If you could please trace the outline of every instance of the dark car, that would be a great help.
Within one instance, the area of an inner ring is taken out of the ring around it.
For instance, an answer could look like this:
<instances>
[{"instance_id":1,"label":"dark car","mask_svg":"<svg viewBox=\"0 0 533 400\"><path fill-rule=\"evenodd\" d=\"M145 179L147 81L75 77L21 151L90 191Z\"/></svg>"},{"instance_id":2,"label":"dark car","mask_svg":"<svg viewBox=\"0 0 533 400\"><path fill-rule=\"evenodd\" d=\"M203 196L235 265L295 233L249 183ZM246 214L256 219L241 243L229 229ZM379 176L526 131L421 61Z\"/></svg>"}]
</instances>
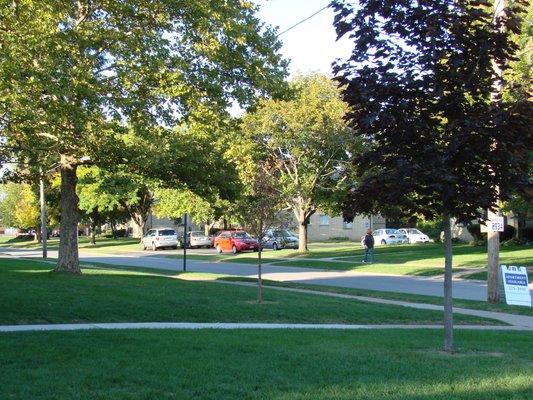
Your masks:
<instances>
[{"instance_id":1,"label":"dark car","mask_svg":"<svg viewBox=\"0 0 533 400\"><path fill-rule=\"evenodd\" d=\"M286 249L298 249L299 245L299 241L298 237L291 232L285 229L269 229L266 233L263 239L263 247L268 248L272 248L273 250Z\"/></svg>"}]
</instances>

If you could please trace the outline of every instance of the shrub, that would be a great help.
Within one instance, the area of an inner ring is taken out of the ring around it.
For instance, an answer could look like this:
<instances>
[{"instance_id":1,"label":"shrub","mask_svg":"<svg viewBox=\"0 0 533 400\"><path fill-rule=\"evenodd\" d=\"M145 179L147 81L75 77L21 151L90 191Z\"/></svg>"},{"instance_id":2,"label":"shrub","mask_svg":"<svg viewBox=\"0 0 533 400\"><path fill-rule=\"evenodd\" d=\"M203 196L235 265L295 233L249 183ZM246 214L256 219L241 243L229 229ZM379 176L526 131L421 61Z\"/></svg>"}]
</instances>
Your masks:
<instances>
[{"instance_id":1,"label":"shrub","mask_svg":"<svg viewBox=\"0 0 533 400\"><path fill-rule=\"evenodd\" d=\"M441 242L440 235L444 228L443 225L443 221L439 220L437 221L421 221L417 223L417 228L428 236L436 242Z\"/></svg>"},{"instance_id":2,"label":"shrub","mask_svg":"<svg viewBox=\"0 0 533 400\"><path fill-rule=\"evenodd\" d=\"M118 229L114 232L116 233L116 237L127 237L127 230L125 229ZM111 230L106 230L103 235L106 238L113 238L113 234Z\"/></svg>"},{"instance_id":3,"label":"shrub","mask_svg":"<svg viewBox=\"0 0 533 400\"><path fill-rule=\"evenodd\" d=\"M473 236L476 241L486 241L486 233L482 233L481 230L480 224L473 224L468 224L467 229L472 236ZM516 231L514 227L510 225L506 225L504 232L500 232L500 243L511 239L515 237Z\"/></svg>"}]
</instances>

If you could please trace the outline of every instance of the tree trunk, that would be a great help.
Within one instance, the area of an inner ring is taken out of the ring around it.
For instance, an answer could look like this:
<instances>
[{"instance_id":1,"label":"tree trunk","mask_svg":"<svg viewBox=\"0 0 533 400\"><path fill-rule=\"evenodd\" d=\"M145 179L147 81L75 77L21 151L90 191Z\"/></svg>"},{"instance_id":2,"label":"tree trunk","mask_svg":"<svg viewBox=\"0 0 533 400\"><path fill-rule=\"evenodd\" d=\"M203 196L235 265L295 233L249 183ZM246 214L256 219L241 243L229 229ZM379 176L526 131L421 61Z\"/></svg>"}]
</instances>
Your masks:
<instances>
[{"instance_id":1,"label":"tree trunk","mask_svg":"<svg viewBox=\"0 0 533 400\"><path fill-rule=\"evenodd\" d=\"M90 230L91 230L90 235L90 243L91 245L95 245L96 243L96 223L91 223Z\"/></svg>"},{"instance_id":2,"label":"tree trunk","mask_svg":"<svg viewBox=\"0 0 533 400\"><path fill-rule=\"evenodd\" d=\"M145 228L147 220L147 215L142 215L139 213L134 213L134 215L132 215L134 224L137 226L137 233L139 237L143 237L145 232Z\"/></svg>"},{"instance_id":3,"label":"tree trunk","mask_svg":"<svg viewBox=\"0 0 533 400\"><path fill-rule=\"evenodd\" d=\"M306 216L305 210L299 209L294 211L297 216L299 232L298 233L299 238L299 242L298 253L305 253L308 251L307 240L307 231L309 220Z\"/></svg>"},{"instance_id":4,"label":"tree trunk","mask_svg":"<svg viewBox=\"0 0 533 400\"><path fill-rule=\"evenodd\" d=\"M113 239L117 239L117 237L116 226L114 222L111 222L110 224L112 232L112 235Z\"/></svg>"},{"instance_id":5,"label":"tree trunk","mask_svg":"<svg viewBox=\"0 0 533 400\"><path fill-rule=\"evenodd\" d=\"M78 197L76 193L77 176L76 175L76 165L68 162L68 157L62 155L60 171L61 173L61 191L60 208L61 212L59 254L55 272L64 272L78 274L82 273L79 265L78 242Z\"/></svg>"},{"instance_id":6,"label":"tree trunk","mask_svg":"<svg viewBox=\"0 0 533 400\"><path fill-rule=\"evenodd\" d=\"M452 353L454 351L453 328L453 313L452 290L452 243L451 236L452 236L451 227L450 216L445 213L443 217L444 227L445 257L444 289L444 351Z\"/></svg>"}]
</instances>

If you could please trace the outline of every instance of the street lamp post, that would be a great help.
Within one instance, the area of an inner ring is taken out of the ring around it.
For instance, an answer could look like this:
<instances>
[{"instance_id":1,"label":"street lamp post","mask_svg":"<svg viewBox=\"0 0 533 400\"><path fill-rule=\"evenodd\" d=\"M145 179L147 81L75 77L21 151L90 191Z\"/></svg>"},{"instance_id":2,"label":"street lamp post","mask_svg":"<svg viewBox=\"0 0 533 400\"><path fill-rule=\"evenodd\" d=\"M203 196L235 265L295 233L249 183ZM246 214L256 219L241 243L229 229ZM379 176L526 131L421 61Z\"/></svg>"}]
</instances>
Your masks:
<instances>
[{"instance_id":1,"label":"street lamp post","mask_svg":"<svg viewBox=\"0 0 533 400\"><path fill-rule=\"evenodd\" d=\"M185 213L184 216L184 223L183 244L183 271L186 272L186 258L187 238L187 213Z\"/></svg>"}]
</instances>

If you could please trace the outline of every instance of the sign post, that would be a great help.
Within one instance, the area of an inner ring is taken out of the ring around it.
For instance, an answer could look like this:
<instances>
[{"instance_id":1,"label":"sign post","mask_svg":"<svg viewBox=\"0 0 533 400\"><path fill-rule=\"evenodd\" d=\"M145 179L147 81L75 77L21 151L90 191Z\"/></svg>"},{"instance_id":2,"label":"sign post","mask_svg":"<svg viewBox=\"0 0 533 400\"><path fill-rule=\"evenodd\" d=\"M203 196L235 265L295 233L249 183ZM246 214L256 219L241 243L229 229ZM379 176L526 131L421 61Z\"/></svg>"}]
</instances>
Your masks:
<instances>
[{"instance_id":1,"label":"sign post","mask_svg":"<svg viewBox=\"0 0 533 400\"><path fill-rule=\"evenodd\" d=\"M182 241L183 249L183 271L186 272L186 259L187 239L187 213L185 213L184 216L184 224L183 243Z\"/></svg>"},{"instance_id":2,"label":"sign post","mask_svg":"<svg viewBox=\"0 0 533 400\"><path fill-rule=\"evenodd\" d=\"M509 305L517 305L531 307L531 298L528 285L528 279L527 270L525 267L509 266L501 265L501 276L504 288L504 292L506 303Z\"/></svg>"}]
</instances>

